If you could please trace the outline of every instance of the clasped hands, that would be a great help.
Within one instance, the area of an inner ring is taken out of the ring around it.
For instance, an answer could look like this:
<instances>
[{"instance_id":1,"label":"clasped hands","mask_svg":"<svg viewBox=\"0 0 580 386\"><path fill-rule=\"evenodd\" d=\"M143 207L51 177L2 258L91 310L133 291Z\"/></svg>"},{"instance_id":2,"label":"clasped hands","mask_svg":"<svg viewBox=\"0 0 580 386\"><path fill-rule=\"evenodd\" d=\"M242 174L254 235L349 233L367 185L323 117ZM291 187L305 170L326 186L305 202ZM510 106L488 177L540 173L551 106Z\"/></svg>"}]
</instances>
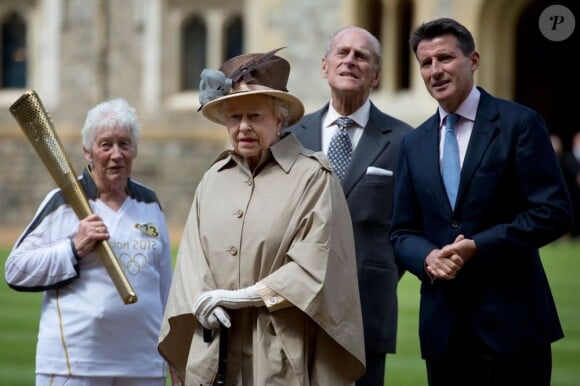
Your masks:
<instances>
[{"instance_id":1,"label":"clasped hands","mask_svg":"<svg viewBox=\"0 0 580 386\"><path fill-rule=\"evenodd\" d=\"M197 299L193 307L193 312L203 327L207 329L214 329L219 328L220 323L229 329L231 323L229 315L224 308L231 309L237 309L255 306L256 307L264 305L263 301L256 286L256 284L248 287L236 290L226 290L220 289L212 290L202 293Z\"/></svg>"},{"instance_id":2,"label":"clasped hands","mask_svg":"<svg viewBox=\"0 0 580 386\"><path fill-rule=\"evenodd\" d=\"M440 249L434 249L428 254L425 260L425 268L432 280L437 279L451 280L455 278L457 274L466 262L475 254L476 250L475 242L471 239L466 239L463 235L459 235L452 244L449 244Z\"/></svg>"}]
</instances>

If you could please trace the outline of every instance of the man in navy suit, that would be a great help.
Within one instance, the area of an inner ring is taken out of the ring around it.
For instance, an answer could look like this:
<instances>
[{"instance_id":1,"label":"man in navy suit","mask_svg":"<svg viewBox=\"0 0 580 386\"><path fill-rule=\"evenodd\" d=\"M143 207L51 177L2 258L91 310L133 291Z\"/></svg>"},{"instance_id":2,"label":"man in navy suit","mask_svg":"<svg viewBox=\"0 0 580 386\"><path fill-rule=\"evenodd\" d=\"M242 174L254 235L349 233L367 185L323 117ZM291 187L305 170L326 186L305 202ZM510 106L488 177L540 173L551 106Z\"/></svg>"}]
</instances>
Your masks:
<instances>
[{"instance_id":1,"label":"man in navy suit","mask_svg":"<svg viewBox=\"0 0 580 386\"><path fill-rule=\"evenodd\" d=\"M436 113L404 138L400 148L391 239L399 264L421 280L421 292L419 328L422 357L426 360L429 386L549 386L551 374L551 343L564 336L545 272L540 259L539 249L565 234L571 226L571 206L565 183L543 119L538 113L524 106L494 97L474 84L474 73L481 61L470 31L453 19L443 18L424 23L411 34L410 44L417 59L426 88L439 105ZM452 113L457 116L454 128L459 146L460 176L456 199L448 199L440 165L446 139L443 132Z\"/></svg>"},{"instance_id":2,"label":"man in navy suit","mask_svg":"<svg viewBox=\"0 0 580 386\"><path fill-rule=\"evenodd\" d=\"M354 231L359 285L363 318L367 374L357 381L357 386L380 386L384 385L386 354L395 352L397 324L397 284L402 273L397 268L388 236L390 227L394 189L393 185L399 144L403 135L413 129L409 125L380 111L369 99L370 92L379 84L382 72L382 61L379 41L369 31L356 27L346 27L335 32L330 38L322 62L322 75L327 80L331 90L331 101L319 110L306 116L297 124L288 130L293 131L305 147L328 154L331 139L338 129L336 119L340 117L350 117L356 124L347 130L352 148L349 165L342 179L342 184L351 214Z\"/></svg>"}]
</instances>

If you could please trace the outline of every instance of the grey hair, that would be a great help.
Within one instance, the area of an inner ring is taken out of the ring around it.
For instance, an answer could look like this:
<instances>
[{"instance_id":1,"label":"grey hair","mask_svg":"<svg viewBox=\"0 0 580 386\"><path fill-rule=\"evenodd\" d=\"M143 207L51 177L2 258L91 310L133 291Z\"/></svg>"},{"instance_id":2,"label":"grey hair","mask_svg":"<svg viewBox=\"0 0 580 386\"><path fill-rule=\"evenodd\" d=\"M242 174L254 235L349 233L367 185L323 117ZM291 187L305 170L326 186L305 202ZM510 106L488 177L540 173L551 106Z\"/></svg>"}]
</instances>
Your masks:
<instances>
[{"instance_id":1,"label":"grey hair","mask_svg":"<svg viewBox=\"0 0 580 386\"><path fill-rule=\"evenodd\" d=\"M282 122L282 128L285 128L289 126L289 123L292 117L287 102L279 98L269 95L263 95L272 102L272 106L274 110L275 115L281 118ZM222 103L217 106L216 105L215 116L224 123L226 120L226 107L227 103Z\"/></svg>"},{"instance_id":2,"label":"grey hair","mask_svg":"<svg viewBox=\"0 0 580 386\"><path fill-rule=\"evenodd\" d=\"M272 97L274 110L277 115L282 119L282 128L284 128L288 127L291 117L290 109L288 107L287 103L284 101L278 98Z\"/></svg>"},{"instance_id":3,"label":"grey hair","mask_svg":"<svg viewBox=\"0 0 580 386\"><path fill-rule=\"evenodd\" d=\"M136 111L125 99L117 98L100 103L88 111L84 125L81 131L83 148L87 149L91 148L95 139L98 130L107 127L124 127L129 129L135 148L137 148L140 136L140 125L137 116Z\"/></svg>"},{"instance_id":4,"label":"grey hair","mask_svg":"<svg viewBox=\"0 0 580 386\"><path fill-rule=\"evenodd\" d=\"M379 69L382 67L382 61L381 44L379 40L371 33L367 30L363 28L355 26L347 26L339 29L332 33L329 38L326 45L325 53L325 57L328 58L332 49L335 37L340 33L348 29L357 29L365 32L368 36L369 42L371 43L372 51L374 55L375 63Z\"/></svg>"}]
</instances>

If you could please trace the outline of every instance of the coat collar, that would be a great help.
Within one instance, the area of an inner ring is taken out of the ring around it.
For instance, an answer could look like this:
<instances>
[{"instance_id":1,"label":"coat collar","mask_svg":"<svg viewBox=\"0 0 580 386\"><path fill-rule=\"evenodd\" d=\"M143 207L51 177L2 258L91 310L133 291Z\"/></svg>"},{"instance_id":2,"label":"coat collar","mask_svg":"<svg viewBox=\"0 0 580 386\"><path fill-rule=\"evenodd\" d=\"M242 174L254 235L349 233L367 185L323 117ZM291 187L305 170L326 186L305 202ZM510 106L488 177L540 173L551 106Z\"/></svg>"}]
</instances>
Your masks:
<instances>
[{"instance_id":1,"label":"coat collar","mask_svg":"<svg viewBox=\"0 0 580 386\"><path fill-rule=\"evenodd\" d=\"M256 169L254 174L258 173L263 167L266 164L272 159L287 173L291 170L292 166L294 165L300 154L306 154L308 153L293 134L289 133L284 133L279 141L263 152L261 160ZM243 158L231 150L227 150L220 154L214 163L216 165L218 172L226 168L237 164L244 168L248 168L243 160Z\"/></svg>"}]
</instances>

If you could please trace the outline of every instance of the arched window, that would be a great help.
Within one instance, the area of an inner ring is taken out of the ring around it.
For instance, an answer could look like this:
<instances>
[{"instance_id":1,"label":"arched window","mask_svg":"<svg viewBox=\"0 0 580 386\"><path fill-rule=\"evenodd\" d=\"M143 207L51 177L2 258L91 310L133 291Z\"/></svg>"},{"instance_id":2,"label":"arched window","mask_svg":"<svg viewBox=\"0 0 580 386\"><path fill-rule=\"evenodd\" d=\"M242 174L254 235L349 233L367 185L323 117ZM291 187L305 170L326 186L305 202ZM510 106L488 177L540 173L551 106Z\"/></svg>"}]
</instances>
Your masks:
<instances>
[{"instance_id":1,"label":"arched window","mask_svg":"<svg viewBox=\"0 0 580 386\"><path fill-rule=\"evenodd\" d=\"M11 13L1 22L1 47L2 55L0 88L26 88L26 69L27 65L26 56L26 26L23 19L16 13Z\"/></svg>"},{"instance_id":2,"label":"arched window","mask_svg":"<svg viewBox=\"0 0 580 386\"><path fill-rule=\"evenodd\" d=\"M206 51L207 37L207 29L203 19L198 16L194 16L184 22L182 30L182 43L181 52L182 56L181 75L181 90L198 90L200 81L200 73L207 65Z\"/></svg>"},{"instance_id":3,"label":"arched window","mask_svg":"<svg viewBox=\"0 0 580 386\"><path fill-rule=\"evenodd\" d=\"M225 33L226 40L224 46L224 61L235 56L239 55L243 53L243 24L241 16L237 16L232 18L226 26L226 35Z\"/></svg>"}]
</instances>

